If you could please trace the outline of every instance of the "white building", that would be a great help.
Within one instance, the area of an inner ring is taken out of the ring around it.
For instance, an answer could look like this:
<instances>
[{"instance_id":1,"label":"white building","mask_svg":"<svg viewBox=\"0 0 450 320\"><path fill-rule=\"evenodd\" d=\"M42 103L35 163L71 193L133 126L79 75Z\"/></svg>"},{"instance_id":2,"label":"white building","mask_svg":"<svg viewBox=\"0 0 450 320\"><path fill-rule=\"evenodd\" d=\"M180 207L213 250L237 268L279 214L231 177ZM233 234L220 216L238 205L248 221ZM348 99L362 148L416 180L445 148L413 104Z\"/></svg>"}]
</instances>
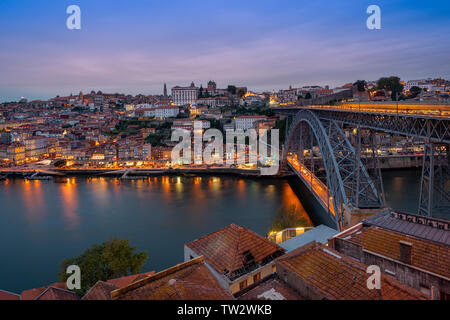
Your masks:
<instances>
[{"instance_id":1,"label":"white building","mask_svg":"<svg viewBox=\"0 0 450 320\"><path fill-rule=\"evenodd\" d=\"M267 120L267 116L240 116L235 118L235 129L238 130L247 130L253 128L254 123L257 121Z\"/></svg>"},{"instance_id":2,"label":"white building","mask_svg":"<svg viewBox=\"0 0 450 320\"><path fill-rule=\"evenodd\" d=\"M172 98L174 102L175 105L180 106L188 105L196 103L198 96L199 88L194 85L193 81L189 87L181 87L177 86L172 88Z\"/></svg>"},{"instance_id":3,"label":"white building","mask_svg":"<svg viewBox=\"0 0 450 320\"><path fill-rule=\"evenodd\" d=\"M405 88L406 90L410 90L411 88L415 86L420 88L425 89L429 91L433 88L433 84L429 83L425 80L409 80L411 81L407 81Z\"/></svg>"},{"instance_id":4,"label":"white building","mask_svg":"<svg viewBox=\"0 0 450 320\"><path fill-rule=\"evenodd\" d=\"M179 107L177 106L159 106L154 109L156 119L157 118L167 118L176 117L179 113Z\"/></svg>"},{"instance_id":5,"label":"white building","mask_svg":"<svg viewBox=\"0 0 450 320\"><path fill-rule=\"evenodd\" d=\"M150 160L152 159L152 155L151 144L144 144L142 147L142 152L143 160Z\"/></svg>"}]
</instances>

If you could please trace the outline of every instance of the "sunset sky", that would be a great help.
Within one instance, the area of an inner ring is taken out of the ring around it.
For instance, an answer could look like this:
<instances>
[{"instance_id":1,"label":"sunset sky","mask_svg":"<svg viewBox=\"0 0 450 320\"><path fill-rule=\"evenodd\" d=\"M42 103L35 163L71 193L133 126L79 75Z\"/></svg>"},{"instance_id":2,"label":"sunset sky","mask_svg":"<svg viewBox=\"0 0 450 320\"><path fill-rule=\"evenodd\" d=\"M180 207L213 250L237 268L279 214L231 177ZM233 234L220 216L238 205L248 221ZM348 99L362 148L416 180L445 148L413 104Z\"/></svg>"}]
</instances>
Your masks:
<instances>
[{"instance_id":1,"label":"sunset sky","mask_svg":"<svg viewBox=\"0 0 450 320\"><path fill-rule=\"evenodd\" d=\"M284 0L237 1L233 0L38 0L0 0L0 101L18 100L22 95L31 100L94 90L135 94L161 94L165 81L169 88L175 85L189 85L192 80L198 85L214 79L220 88L230 84L245 85L252 90L278 90L289 86L318 85L337 86L360 79L375 80L382 76L397 75L406 80L441 76L450 79L450 1L379 0L324 0L320 1ZM66 29L66 8L72 4L80 5L82 15L82 30L71 30ZM382 14L382 30L368 30L366 8L372 4L380 5Z\"/></svg>"}]
</instances>

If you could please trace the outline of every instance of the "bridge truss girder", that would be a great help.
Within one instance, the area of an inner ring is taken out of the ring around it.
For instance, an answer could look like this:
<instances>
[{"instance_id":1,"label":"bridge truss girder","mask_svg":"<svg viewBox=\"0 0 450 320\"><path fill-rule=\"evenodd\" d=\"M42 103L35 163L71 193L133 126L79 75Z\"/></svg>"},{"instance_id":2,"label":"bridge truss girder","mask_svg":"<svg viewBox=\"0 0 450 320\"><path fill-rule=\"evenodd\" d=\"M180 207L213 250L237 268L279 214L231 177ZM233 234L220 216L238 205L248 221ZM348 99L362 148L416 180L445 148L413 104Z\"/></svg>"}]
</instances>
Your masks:
<instances>
[{"instance_id":1,"label":"bridge truss girder","mask_svg":"<svg viewBox=\"0 0 450 320\"><path fill-rule=\"evenodd\" d=\"M450 145L441 145L428 142L425 144L421 186L420 191L419 205L418 214L421 215L431 217L435 214L442 212L450 212Z\"/></svg>"},{"instance_id":2,"label":"bridge truss girder","mask_svg":"<svg viewBox=\"0 0 450 320\"><path fill-rule=\"evenodd\" d=\"M287 135L286 140L285 153L292 152L298 153L301 162L305 162L303 150L305 142L310 143L311 150L315 138L320 149L323 163L326 173L328 191L333 200L334 211L336 215L335 219L338 229L342 229L345 211L351 208L379 208L384 206L384 196L381 191L377 189L355 150L346 137L341 126L338 122L330 120L320 120L313 112L306 110L302 110L295 115ZM306 123L310 130L309 135L305 133L303 123ZM310 163L314 174L314 158L311 153ZM282 159L286 159L286 153Z\"/></svg>"},{"instance_id":3,"label":"bridge truss girder","mask_svg":"<svg viewBox=\"0 0 450 320\"><path fill-rule=\"evenodd\" d=\"M322 120L331 120L355 126L359 126L385 132L419 138L425 140L435 143L441 143L450 144L450 118L442 118L424 117L403 115L389 114L382 114L342 111L326 110L314 110L314 113Z\"/></svg>"}]
</instances>

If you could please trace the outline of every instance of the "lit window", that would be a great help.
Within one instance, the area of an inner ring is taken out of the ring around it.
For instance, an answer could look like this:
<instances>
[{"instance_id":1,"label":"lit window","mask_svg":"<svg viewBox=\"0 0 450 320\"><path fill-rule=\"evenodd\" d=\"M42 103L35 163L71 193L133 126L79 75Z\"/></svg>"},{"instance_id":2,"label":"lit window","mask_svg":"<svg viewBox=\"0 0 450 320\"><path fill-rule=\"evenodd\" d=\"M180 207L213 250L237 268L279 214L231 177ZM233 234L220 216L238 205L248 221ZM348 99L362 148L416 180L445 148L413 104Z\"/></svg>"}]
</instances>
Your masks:
<instances>
[{"instance_id":1,"label":"lit window","mask_svg":"<svg viewBox=\"0 0 450 320\"><path fill-rule=\"evenodd\" d=\"M240 290L242 290L247 287L247 280L243 280L245 281L240 282L239 287L240 285Z\"/></svg>"}]
</instances>

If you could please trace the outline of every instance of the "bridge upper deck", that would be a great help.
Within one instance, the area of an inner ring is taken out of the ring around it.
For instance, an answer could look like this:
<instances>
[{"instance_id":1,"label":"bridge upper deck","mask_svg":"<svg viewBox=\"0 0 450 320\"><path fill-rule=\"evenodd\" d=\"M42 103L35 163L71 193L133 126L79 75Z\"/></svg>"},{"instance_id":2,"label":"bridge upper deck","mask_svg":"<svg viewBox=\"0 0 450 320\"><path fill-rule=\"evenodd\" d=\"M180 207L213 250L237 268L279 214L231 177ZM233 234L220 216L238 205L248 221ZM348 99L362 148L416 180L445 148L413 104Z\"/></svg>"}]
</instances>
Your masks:
<instances>
[{"instance_id":1,"label":"bridge upper deck","mask_svg":"<svg viewBox=\"0 0 450 320\"><path fill-rule=\"evenodd\" d=\"M446 103L405 102L348 102L335 105L320 105L298 106L280 107L276 109L280 111L287 110L297 110L305 109L331 111L336 111L357 113L361 113L392 116L393 115L424 118L450 119L450 104Z\"/></svg>"}]
</instances>

